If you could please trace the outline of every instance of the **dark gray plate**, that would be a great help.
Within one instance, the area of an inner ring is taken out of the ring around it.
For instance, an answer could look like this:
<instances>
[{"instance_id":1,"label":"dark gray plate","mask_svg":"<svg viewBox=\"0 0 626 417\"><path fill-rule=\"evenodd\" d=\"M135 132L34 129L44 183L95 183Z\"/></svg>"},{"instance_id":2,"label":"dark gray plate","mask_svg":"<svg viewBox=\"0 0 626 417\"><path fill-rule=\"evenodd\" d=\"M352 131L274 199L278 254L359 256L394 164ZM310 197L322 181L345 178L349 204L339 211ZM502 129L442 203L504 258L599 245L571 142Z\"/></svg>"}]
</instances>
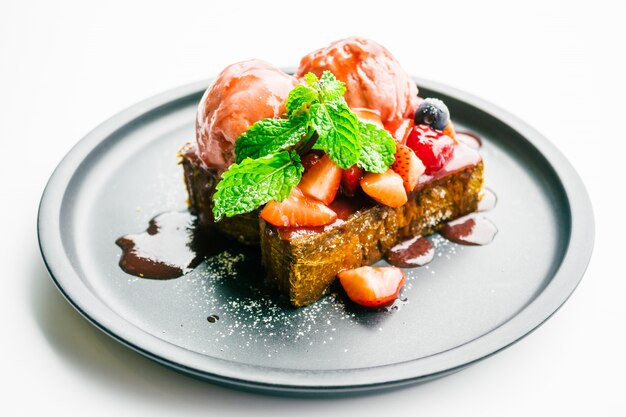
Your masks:
<instances>
[{"instance_id":1,"label":"dark gray plate","mask_svg":"<svg viewBox=\"0 0 626 417\"><path fill-rule=\"evenodd\" d=\"M560 153L536 131L513 116L471 95L424 80L418 80L422 95L442 97L451 109L457 128L473 130L482 136L487 186L495 191L499 199L496 209L484 214L500 228L493 243L483 247L462 247L433 236L437 254L429 267L408 270L407 284L394 308L379 312L358 311L345 304L341 296L331 295L313 305L299 309L286 308L263 293L258 284L264 273L256 253L234 250L210 259L182 278L166 281L143 280L126 274L117 266L121 250L113 243L122 234L144 231L150 218L162 212L185 209L186 193L175 153L185 141L193 140L196 105L209 82L202 82L179 88L140 103L106 121L76 145L56 169L42 197L38 222L41 251L54 282L72 305L98 328L136 351L167 366L196 377L234 387L276 393L315 395L371 391L424 381L455 372L506 347L535 329L565 302L582 277L592 252L594 228L590 201L578 175ZM212 313L220 317L216 324L206 321Z\"/></svg>"}]
</instances>

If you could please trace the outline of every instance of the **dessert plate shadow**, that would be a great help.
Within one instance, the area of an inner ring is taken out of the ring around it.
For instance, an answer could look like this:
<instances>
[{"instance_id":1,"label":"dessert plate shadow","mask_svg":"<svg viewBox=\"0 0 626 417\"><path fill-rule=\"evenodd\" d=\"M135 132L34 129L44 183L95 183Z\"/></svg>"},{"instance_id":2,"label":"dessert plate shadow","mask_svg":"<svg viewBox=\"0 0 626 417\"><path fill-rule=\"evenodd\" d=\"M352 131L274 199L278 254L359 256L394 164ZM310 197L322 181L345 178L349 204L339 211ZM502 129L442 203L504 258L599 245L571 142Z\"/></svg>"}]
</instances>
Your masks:
<instances>
[{"instance_id":1,"label":"dessert plate shadow","mask_svg":"<svg viewBox=\"0 0 626 417\"><path fill-rule=\"evenodd\" d=\"M285 395L342 395L375 391L434 379L455 372L492 355L524 337L550 317L571 295L584 273L592 252L594 231L592 208L586 190L574 169L547 139L511 114L464 92L425 80L417 80L422 96L441 97L450 109L457 129L475 132L482 137L486 184L498 197L498 205L484 215L500 229L492 244L481 247L458 246L436 235L430 237L436 249L435 259L426 267L407 269L407 283L395 305L377 312L356 309L337 291L312 305L299 309L288 308L262 289L264 273L257 251L236 246L207 260L185 276L170 280L146 280L126 274L117 266L121 252L114 241L123 234L144 232L150 219L163 212L186 210L186 193L176 152L187 141L194 140L195 108L209 82L199 82L163 93L125 110L97 127L74 147L55 170L42 196L38 221L39 244L50 275L66 300L99 329L142 355L188 375L235 388Z\"/></svg>"}]
</instances>

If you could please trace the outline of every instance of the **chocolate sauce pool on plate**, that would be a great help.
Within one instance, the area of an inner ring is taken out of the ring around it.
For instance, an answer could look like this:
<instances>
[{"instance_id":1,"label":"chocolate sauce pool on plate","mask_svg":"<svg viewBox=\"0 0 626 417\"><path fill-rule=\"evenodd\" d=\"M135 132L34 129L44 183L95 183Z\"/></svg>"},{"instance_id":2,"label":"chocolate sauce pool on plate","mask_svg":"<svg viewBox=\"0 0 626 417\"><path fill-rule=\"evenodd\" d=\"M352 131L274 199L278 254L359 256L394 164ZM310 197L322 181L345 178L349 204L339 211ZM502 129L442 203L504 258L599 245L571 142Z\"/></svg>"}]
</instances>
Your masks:
<instances>
[{"instance_id":1,"label":"chocolate sauce pool on plate","mask_svg":"<svg viewBox=\"0 0 626 417\"><path fill-rule=\"evenodd\" d=\"M427 264L433 259L435 251L431 242L427 239L421 236L417 236L398 244L393 247L387 252L386 257L387 261L391 264L398 267L405 267L405 268L422 266Z\"/></svg>"},{"instance_id":2,"label":"chocolate sauce pool on plate","mask_svg":"<svg viewBox=\"0 0 626 417\"><path fill-rule=\"evenodd\" d=\"M211 236L210 231L197 227L197 219L189 211L163 213L150 220L147 230L143 233L124 235L115 242L122 250L119 265L125 272L139 277L151 279L171 279L179 277L192 270L206 257L224 251L227 244L225 240ZM447 239L456 243L470 245L483 245L492 241L497 231L495 225L485 218L472 214L451 222L444 226L440 233ZM388 262L393 265L406 268L423 266L431 262L434 256L434 247L429 240L421 236L416 236L393 247L385 256ZM341 218L347 217L360 207L351 199L338 200L334 203ZM469 148L478 149L482 144L478 136L470 132L457 132L457 140ZM491 189L485 188L477 212L488 211L495 207L497 198ZM217 317L210 316L211 320L217 320Z\"/></svg>"},{"instance_id":3,"label":"chocolate sauce pool on plate","mask_svg":"<svg viewBox=\"0 0 626 417\"><path fill-rule=\"evenodd\" d=\"M115 242L122 250L119 265L125 272L139 277L151 279L170 279L179 277L195 268L206 256L223 251L223 239L212 239L209 232L196 227L196 217L186 211L184 212L169 212L158 215L151 220L147 229L144 233L124 235Z\"/></svg>"},{"instance_id":4,"label":"chocolate sauce pool on plate","mask_svg":"<svg viewBox=\"0 0 626 417\"><path fill-rule=\"evenodd\" d=\"M498 231L496 227L491 221L484 217L473 214L449 222L443 227L440 232L442 236L451 241L456 243L468 245L486 245L492 241Z\"/></svg>"}]
</instances>

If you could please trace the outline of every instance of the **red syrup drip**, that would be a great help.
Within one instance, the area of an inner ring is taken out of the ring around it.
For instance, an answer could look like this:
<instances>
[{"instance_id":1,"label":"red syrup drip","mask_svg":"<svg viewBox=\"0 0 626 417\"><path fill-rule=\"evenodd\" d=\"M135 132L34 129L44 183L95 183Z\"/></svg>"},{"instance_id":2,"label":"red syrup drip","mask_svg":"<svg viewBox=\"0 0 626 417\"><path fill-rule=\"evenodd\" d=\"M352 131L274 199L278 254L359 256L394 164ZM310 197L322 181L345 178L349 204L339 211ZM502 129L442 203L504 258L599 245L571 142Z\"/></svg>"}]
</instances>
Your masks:
<instances>
[{"instance_id":1,"label":"red syrup drip","mask_svg":"<svg viewBox=\"0 0 626 417\"><path fill-rule=\"evenodd\" d=\"M460 143L462 143L473 149L477 150L482 147L482 141L480 137L474 133L467 131L460 131L456 132L455 139Z\"/></svg>"},{"instance_id":2,"label":"red syrup drip","mask_svg":"<svg viewBox=\"0 0 626 417\"><path fill-rule=\"evenodd\" d=\"M455 146L453 156L443 168L443 169L431 174L424 174L420 176L415 192L422 188L426 185L430 183L468 168L474 166L480 162L482 158L478 151L468 146L461 142L460 142Z\"/></svg>"},{"instance_id":3,"label":"red syrup drip","mask_svg":"<svg viewBox=\"0 0 626 417\"><path fill-rule=\"evenodd\" d=\"M449 222L443 227L440 232L442 236L451 241L459 244L470 245L485 245L491 242L494 238L498 231L495 225L489 220L484 217L471 214Z\"/></svg>"},{"instance_id":4,"label":"red syrup drip","mask_svg":"<svg viewBox=\"0 0 626 417\"><path fill-rule=\"evenodd\" d=\"M197 227L195 217L188 212L168 212L159 215L150 220L148 228L142 233L125 235L116 240L116 244L122 249L119 265L126 273L143 278L165 280L179 277L195 268L206 256L224 251L223 243L224 239L212 239L208 232Z\"/></svg>"},{"instance_id":5,"label":"red syrup drip","mask_svg":"<svg viewBox=\"0 0 626 417\"><path fill-rule=\"evenodd\" d=\"M407 268L423 266L432 261L435 252L432 243L427 239L421 236L417 236L394 246L385 255L388 262L392 265L403 268Z\"/></svg>"}]
</instances>

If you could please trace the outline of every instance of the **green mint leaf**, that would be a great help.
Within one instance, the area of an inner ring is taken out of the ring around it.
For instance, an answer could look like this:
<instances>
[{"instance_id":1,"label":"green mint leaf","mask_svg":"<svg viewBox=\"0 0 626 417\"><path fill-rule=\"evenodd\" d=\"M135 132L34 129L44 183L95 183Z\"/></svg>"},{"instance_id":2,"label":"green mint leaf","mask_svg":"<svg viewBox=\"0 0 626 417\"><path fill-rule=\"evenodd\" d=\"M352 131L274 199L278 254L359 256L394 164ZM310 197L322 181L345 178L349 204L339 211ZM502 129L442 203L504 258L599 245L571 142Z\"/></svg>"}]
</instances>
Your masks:
<instances>
[{"instance_id":1,"label":"green mint leaf","mask_svg":"<svg viewBox=\"0 0 626 417\"><path fill-rule=\"evenodd\" d=\"M394 162L395 142L387 132L372 124L359 121L344 101L345 86L330 71L325 71L319 79L315 74L309 73L304 76L305 83L296 86L290 93L285 104L288 119L264 119L257 122L238 138L235 145L236 163L224 172L213 196L214 202L213 212L216 222L223 218L252 211L271 200L282 201L288 196L292 188L298 184L303 174L304 169L297 153L291 150L304 141L310 140L314 130L318 136L312 148L324 151L341 168L346 169L356 164L368 172L382 173Z\"/></svg>"},{"instance_id":2,"label":"green mint leaf","mask_svg":"<svg viewBox=\"0 0 626 417\"><path fill-rule=\"evenodd\" d=\"M287 117L292 117L300 112L318 98L318 94L314 89L309 86L303 84L299 84L290 92L288 96L285 104L287 112Z\"/></svg>"},{"instance_id":3,"label":"green mint leaf","mask_svg":"<svg viewBox=\"0 0 626 417\"><path fill-rule=\"evenodd\" d=\"M310 72L304 76L305 81L308 85L312 87L315 86L318 81L319 81L317 76L314 73Z\"/></svg>"},{"instance_id":4,"label":"green mint leaf","mask_svg":"<svg viewBox=\"0 0 626 417\"><path fill-rule=\"evenodd\" d=\"M271 200L282 201L288 196L292 188L300 182L304 169L296 152L281 152L276 154L266 156L256 159L245 159L239 164L233 164L227 171L222 174L222 178L216 187L216 192L213 197L214 201L213 212L216 222L223 218L252 211Z\"/></svg>"},{"instance_id":5,"label":"green mint leaf","mask_svg":"<svg viewBox=\"0 0 626 417\"><path fill-rule=\"evenodd\" d=\"M328 103L322 103L316 102L311 105L309 109L309 113L310 123L318 134L318 138L313 148L323 150L341 169L346 169L357 163L359 159L361 150L361 145L359 139L359 132L358 119L342 99L341 101Z\"/></svg>"},{"instance_id":6,"label":"green mint leaf","mask_svg":"<svg viewBox=\"0 0 626 417\"><path fill-rule=\"evenodd\" d=\"M359 125L360 141L362 146L357 164L361 168L368 172L379 173L384 173L395 160L396 144L394 140L388 132L371 123L359 121Z\"/></svg>"},{"instance_id":7,"label":"green mint leaf","mask_svg":"<svg viewBox=\"0 0 626 417\"><path fill-rule=\"evenodd\" d=\"M319 81L319 89L322 100L326 102L336 101L342 98L346 90L345 84L337 79L332 72L328 71L324 71Z\"/></svg>"},{"instance_id":8,"label":"green mint leaf","mask_svg":"<svg viewBox=\"0 0 626 417\"><path fill-rule=\"evenodd\" d=\"M308 116L303 114L291 119L263 119L257 122L253 125L236 140L235 147L236 162L240 163L247 158L257 158L284 150L297 144L308 131Z\"/></svg>"}]
</instances>

